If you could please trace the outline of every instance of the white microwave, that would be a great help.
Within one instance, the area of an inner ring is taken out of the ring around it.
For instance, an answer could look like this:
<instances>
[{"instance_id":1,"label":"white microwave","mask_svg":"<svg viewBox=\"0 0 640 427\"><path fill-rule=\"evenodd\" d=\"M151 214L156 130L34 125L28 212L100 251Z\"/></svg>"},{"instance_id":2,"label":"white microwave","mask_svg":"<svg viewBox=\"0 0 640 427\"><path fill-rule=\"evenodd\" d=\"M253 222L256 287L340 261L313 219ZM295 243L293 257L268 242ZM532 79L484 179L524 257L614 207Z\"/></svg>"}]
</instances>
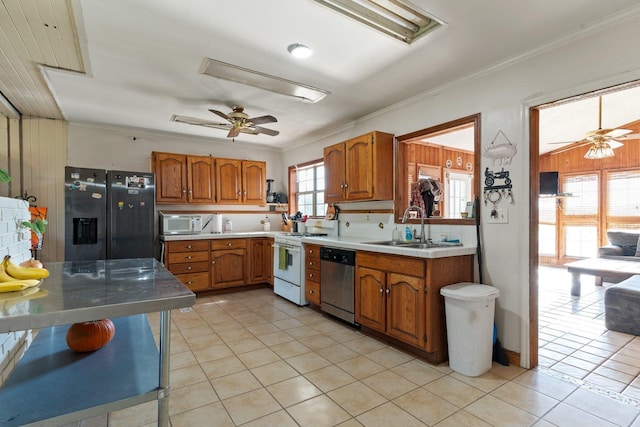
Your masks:
<instances>
[{"instance_id":1,"label":"white microwave","mask_svg":"<svg viewBox=\"0 0 640 427\"><path fill-rule=\"evenodd\" d=\"M175 234L197 234L202 232L202 215L184 214L161 214L160 229L160 233L164 235Z\"/></svg>"}]
</instances>

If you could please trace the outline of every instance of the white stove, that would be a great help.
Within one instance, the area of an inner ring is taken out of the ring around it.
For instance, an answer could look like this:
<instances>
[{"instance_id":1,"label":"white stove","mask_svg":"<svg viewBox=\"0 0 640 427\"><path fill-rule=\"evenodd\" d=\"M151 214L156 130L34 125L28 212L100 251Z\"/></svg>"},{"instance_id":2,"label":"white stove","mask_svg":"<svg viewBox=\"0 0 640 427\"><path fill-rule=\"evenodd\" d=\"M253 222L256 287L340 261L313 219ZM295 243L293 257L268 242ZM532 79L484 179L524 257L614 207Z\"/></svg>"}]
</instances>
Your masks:
<instances>
[{"instance_id":1,"label":"white stove","mask_svg":"<svg viewBox=\"0 0 640 427\"><path fill-rule=\"evenodd\" d=\"M283 297L301 306L309 304L305 296L304 270L305 260L302 239L303 237L332 236L338 236L338 221L314 220L308 220L306 226L308 232L304 233L289 233L279 234L274 237L274 262L273 266L274 276L274 293Z\"/></svg>"}]
</instances>

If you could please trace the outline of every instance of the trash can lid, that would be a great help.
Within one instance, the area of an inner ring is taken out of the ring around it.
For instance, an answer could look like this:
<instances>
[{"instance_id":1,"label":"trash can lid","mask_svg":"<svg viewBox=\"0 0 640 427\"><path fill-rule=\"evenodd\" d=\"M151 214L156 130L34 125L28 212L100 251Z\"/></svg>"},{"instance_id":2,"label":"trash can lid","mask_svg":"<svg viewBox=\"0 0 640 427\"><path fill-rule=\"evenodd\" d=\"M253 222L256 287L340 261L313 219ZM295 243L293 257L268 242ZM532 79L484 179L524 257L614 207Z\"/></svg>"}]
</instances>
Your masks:
<instances>
[{"instance_id":1,"label":"trash can lid","mask_svg":"<svg viewBox=\"0 0 640 427\"><path fill-rule=\"evenodd\" d=\"M441 295L459 300L474 301L481 301L494 299L499 296L499 290L492 286L473 283L468 283L464 282L446 286L440 289Z\"/></svg>"}]
</instances>

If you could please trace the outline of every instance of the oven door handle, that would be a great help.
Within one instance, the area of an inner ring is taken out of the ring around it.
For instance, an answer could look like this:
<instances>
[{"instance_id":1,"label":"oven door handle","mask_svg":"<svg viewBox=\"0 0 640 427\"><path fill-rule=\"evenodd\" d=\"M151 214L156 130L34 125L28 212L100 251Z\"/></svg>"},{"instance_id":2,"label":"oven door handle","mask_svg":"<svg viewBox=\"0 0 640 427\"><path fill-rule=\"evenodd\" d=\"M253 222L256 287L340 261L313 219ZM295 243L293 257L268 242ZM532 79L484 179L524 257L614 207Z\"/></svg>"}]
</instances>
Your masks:
<instances>
[{"instance_id":1,"label":"oven door handle","mask_svg":"<svg viewBox=\"0 0 640 427\"><path fill-rule=\"evenodd\" d=\"M281 245L277 243L275 243L274 246L274 248L279 249L280 247L284 247L287 251L292 252L300 253L301 252L301 248L300 247L285 245Z\"/></svg>"}]
</instances>

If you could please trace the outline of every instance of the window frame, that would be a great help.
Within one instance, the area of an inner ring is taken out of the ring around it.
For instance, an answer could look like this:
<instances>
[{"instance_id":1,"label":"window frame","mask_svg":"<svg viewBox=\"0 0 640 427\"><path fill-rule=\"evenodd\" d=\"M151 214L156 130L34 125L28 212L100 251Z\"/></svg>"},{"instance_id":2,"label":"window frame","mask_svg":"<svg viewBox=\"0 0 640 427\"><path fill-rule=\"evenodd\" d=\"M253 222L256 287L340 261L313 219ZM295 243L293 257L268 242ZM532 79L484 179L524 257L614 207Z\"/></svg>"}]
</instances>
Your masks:
<instances>
[{"instance_id":1,"label":"window frame","mask_svg":"<svg viewBox=\"0 0 640 427\"><path fill-rule=\"evenodd\" d=\"M320 158L299 164L290 166L288 168L288 186L289 214L299 211L297 196L298 196L297 179L297 173L298 169L310 167L324 166L324 159ZM324 216L310 216L312 218L324 218ZM326 183L326 174L325 176L325 185ZM316 193L317 189L313 192ZM322 190L323 193L326 190Z\"/></svg>"}]
</instances>

